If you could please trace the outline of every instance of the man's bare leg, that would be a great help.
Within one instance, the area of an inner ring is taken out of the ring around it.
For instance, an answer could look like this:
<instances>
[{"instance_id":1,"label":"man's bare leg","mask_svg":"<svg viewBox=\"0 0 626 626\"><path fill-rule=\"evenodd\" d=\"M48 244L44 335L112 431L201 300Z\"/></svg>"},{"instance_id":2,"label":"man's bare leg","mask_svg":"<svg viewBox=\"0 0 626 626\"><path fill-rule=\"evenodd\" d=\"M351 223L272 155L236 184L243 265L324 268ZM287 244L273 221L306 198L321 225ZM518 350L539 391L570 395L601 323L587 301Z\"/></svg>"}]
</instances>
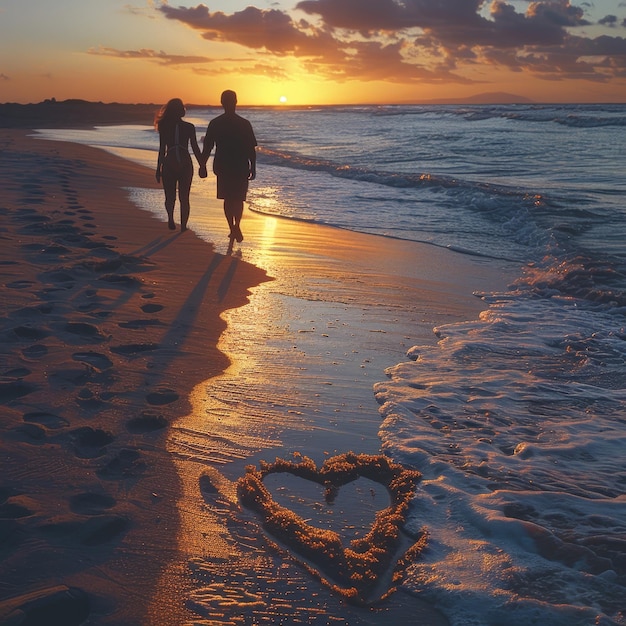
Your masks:
<instances>
[{"instance_id":1,"label":"man's bare leg","mask_svg":"<svg viewBox=\"0 0 626 626\"><path fill-rule=\"evenodd\" d=\"M240 223L243 212L243 201L239 200L224 200L224 211L230 230L230 238L239 242L243 241L243 236L240 227Z\"/></svg>"}]
</instances>

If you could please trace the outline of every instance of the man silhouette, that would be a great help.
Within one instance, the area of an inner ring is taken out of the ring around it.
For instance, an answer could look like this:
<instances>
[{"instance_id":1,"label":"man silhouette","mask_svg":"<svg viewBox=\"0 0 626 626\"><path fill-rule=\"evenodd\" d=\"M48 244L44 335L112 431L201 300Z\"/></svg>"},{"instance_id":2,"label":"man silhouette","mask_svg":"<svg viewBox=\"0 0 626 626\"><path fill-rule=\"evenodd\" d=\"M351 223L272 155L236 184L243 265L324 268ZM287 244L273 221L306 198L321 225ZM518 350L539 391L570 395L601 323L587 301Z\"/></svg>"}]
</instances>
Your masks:
<instances>
[{"instance_id":1,"label":"man silhouette","mask_svg":"<svg viewBox=\"0 0 626 626\"><path fill-rule=\"evenodd\" d=\"M209 122L205 136L202 154L203 162L200 173L201 176L206 176L206 163L215 145L215 152L212 169L217 177L217 198L224 200L224 211L230 230L230 246L234 240L239 242L244 241L240 226L243 210L243 204L246 199L249 181L256 177L256 150L257 142L250 122L236 113L237 97L235 91L227 90L221 94L221 103L225 112Z\"/></svg>"}]
</instances>

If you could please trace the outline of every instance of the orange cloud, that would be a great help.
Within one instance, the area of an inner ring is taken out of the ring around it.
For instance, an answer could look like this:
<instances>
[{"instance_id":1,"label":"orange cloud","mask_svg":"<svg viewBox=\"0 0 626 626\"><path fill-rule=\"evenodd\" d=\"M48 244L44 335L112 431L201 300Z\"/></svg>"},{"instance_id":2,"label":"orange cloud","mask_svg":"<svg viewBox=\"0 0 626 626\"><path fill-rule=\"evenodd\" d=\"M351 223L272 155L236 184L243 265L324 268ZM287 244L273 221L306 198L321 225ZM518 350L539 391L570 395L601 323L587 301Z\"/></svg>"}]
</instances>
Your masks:
<instances>
[{"instance_id":1,"label":"orange cloud","mask_svg":"<svg viewBox=\"0 0 626 626\"><path fill-rule=\"evenodd\" d=\"M288 75L283 68L275 64L239 62L231 59L221 59L219 64L211 68L194 68L193 72L201 76L242 75L250 75L258 77L266 77L278 81L285 81L289 79Z\"/></svg>"},{"instance_id":2,"label":"orange cloud","mask_svg":"<svg viewBox=\"0 0 626 626\"><path fill-rule=\"evenodd\" d=\"M151 49L129 50L118 50L114 48L99 46L100 47L88 49L88 54L99 56L103 56L124 59L137 59L153 61L162 65L175 65L201 63L208 63L214 60L204 56L178 55L168 54L162 51L156 51Z\"/></svg>"}]
</instances>

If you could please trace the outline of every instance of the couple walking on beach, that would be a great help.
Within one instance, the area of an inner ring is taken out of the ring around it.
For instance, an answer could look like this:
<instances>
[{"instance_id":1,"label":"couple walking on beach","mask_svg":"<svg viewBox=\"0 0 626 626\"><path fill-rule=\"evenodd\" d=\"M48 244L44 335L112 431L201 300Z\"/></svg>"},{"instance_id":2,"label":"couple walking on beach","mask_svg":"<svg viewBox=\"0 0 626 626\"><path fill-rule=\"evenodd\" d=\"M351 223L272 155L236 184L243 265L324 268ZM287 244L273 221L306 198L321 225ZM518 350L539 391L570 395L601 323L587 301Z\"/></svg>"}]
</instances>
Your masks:
<instances>
[{"instance_id":1,"label":"couple walking on beach","mask_svg":"<svg viewBox=\"0 0 626 626\"><path fill-rule=\"evenodd\" d=\"M248 182L256 177L256 139L250 122L236 113L237 97L235 91L227 90L220 95L224 113L209 122L201 151L197 142L195 125L182 120L186 112L183 102L177 98L171 100L161 108L155 119L155 125L159 133L160 141L156 173L157 182L162 182L165 195L165 206L168 217L168 226L173 231L176 227L174 221L174 209L177 191L181 209L181 231L186 230L190 211L190 190L193 177L193 163L188 149L191 148L199 164L199 176L204 179L207 175L206 164L215 146L213 170L217 178L217 198L224 200L224 211L230 230L230 247L236 239L240 243L243 239L240 224L248 188Z\"/></svg>"}]
</instances>

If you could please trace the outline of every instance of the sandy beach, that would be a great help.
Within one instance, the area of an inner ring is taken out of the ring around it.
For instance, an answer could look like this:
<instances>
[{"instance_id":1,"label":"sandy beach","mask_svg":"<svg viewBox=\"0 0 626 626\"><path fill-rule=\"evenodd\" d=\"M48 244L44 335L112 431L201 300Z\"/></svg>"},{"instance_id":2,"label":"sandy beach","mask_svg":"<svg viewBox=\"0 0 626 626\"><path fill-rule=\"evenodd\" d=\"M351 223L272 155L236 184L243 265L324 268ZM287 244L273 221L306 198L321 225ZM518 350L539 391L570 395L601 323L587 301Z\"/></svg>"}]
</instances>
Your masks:
<instances>
[{"instance_id":1,"label":"sandy beach","mask_svg":"<svg viewBox=\"0 0 626 626\"><path fill-rule=\"evenodd\" d=\"M426 624L446 624L442 616L416 599L398 592L382 605L353 607L322 584L282 542L264 535L256 516L239 503L234 485L248 466L299 453L321 465L327 458L348 452L379 454L378 415L372 385L414 345L435 342L434 326L476 317L485 306L472 292L504 288L509 277L503 269L435 247L252 214L247 210L242 225L247 239L227 255L223 214L209 182L192 196L192 231L171 233L162 220L131 204L126 187L157 189L152 170L91 147L31 138L26 130L0 130L2 272L0 391L2 480L0 484L0 624L252 624L277 615L276 623L399 624L408 614ZM356 493L345 503L347 521L332 521L336 526L367 525L383 503ZM320 496L279 481L271 486L276 498L290 490L284 504L305 515L320 506ZM194 211L211 213L209 236L193 232Z\"/></svg>"}]
</instances>

